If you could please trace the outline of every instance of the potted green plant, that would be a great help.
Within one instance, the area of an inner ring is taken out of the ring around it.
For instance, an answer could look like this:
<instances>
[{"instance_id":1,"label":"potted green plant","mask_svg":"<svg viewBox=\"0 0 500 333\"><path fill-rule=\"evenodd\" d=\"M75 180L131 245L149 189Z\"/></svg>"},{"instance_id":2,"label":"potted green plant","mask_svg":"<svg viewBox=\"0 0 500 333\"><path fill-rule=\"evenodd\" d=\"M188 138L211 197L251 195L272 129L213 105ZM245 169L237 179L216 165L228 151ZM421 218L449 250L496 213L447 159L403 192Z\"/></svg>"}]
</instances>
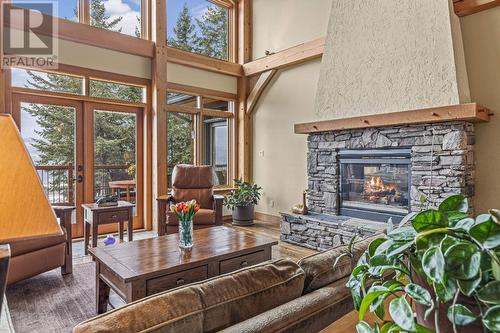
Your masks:
<instances>
[{"instance_id":1,"label":"potted green plant","mask_svg":"<svg viewBox=\"0 0 500 333\"><path fill-rule=\"evenodd\" d=\"M367 250L357 263L346 286L351 288L354 304L359 313L358 333L416 332L420 333L433 332L500 332L500 210L490 210L490 214L483 214L474 219L468 215L469 205L467 199L459 194L448 198L442 202L438 209L430 209L411 215L404 219L404 225L371 242ZM363 320L368 311L375 313L380 321L371 325Z\"/></svg>"},{"instance_id":2,"label":"potted green plant","mask_svg":"<svg viewBox=\"0 0 500 333\"><path fill-rule=\"evenodd\" d=\"M262 188L255 184L244 182L240 179L235 179L235 189L228 195L224 199L224 204L228 209L232 209L233 223L235 225L249 226L253 224L254 214L254 207L260 199L260 192Z\"/></svg>"}]
</instances>

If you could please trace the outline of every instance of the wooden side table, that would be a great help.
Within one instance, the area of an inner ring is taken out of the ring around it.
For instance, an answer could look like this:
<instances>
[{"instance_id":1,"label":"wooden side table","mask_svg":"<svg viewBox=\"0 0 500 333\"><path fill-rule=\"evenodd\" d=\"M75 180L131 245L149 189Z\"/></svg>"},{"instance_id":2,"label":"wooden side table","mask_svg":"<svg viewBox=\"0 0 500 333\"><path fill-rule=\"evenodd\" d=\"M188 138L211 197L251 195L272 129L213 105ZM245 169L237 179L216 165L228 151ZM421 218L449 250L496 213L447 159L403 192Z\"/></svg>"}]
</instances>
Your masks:
<instances>
[{"instance_id":1,"label":"wooden side table","mask_svg":"<svg viewBox=\"0 0 500 333\"><path fill-rule=\"evenodd\" d=\"M82 206L84 210L84 252L86 256L88 252L90 232L92 233L92 247L97 247L98 227L100 225L118 223L119 225L119 238L122 242L124 240L123 233L124 223L127 222L127 229L128 241L133 241L133 209L135 205L124 201L119 201L118 206L100 207L96 203L84 204Z\"/></svg>"}]
</instances>

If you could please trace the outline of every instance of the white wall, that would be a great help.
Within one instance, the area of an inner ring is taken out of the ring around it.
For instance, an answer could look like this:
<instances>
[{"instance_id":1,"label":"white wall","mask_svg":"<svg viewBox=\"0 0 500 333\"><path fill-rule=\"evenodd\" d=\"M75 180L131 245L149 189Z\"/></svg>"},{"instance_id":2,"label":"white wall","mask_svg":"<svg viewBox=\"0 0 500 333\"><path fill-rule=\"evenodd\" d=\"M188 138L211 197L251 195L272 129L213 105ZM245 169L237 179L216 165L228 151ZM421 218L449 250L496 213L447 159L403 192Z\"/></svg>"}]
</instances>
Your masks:
<instances>
[{"instance_id":1,"label":"white wall","mask_svg":"<svg viewBox=\"0 0 500 333\"><path fill-rule=\"evenodd\" d=\"M275 52L324 36L326 32L331 5L332 0L253 0L253 60L265 56L265 50Z\"/></svg>"},{"instance_id":2,"label":"white wall","mask_svg":"<svg viewBox=\"0 0 500 333\"><path fill-rule=\"evenodd\" d=\"M492 9L461 18L463 39L472 100L490 108L495 114L489 123L476 125L476 197L474 202L477 213L483 213L492 208L500 208L500 71L500 6Z\"/></svg>"},{"instance_id":3,"label":"white wall","mask_svg":"<svg viewBox=\"0 0 500 333\"><path fill-rule=\"evenodd\" d=\"M275 77L261 97L254 111L253 128L253 180L263 187L263 197L256 210L262 213L277 215L281 211L289 211L293 205L301 202L303 190L307 188L307 149L306 136L294 134L293 125L296 123L310 121L314 116L314 104L321 61L317 60L282 71ZM262 57L266 49L274 52L294 46L326 35L329 15L332 0L254 0L254 27L253 44L254 58Z\"/></svg>"}]
</instances>

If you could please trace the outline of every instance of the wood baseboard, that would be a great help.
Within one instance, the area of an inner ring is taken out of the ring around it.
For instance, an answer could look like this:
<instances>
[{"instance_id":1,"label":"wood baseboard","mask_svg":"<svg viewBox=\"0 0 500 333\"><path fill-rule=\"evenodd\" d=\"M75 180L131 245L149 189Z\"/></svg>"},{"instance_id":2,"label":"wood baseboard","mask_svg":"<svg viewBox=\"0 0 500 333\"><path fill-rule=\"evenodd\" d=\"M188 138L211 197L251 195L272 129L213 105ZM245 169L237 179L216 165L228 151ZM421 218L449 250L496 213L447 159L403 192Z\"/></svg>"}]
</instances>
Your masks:
<instances>
[{"instance_id":1,"label":"wood baseboard","mask_svg":"<svg viewBox=\"0 0 500 333\"><path fill-rule=\"evenodd\" d=\"M266 222L276 223L280 223L281 221L281 217L276 215L266 214L268 213L255 212L255 219L260 220Z\"/></svg>"}]
</instances>

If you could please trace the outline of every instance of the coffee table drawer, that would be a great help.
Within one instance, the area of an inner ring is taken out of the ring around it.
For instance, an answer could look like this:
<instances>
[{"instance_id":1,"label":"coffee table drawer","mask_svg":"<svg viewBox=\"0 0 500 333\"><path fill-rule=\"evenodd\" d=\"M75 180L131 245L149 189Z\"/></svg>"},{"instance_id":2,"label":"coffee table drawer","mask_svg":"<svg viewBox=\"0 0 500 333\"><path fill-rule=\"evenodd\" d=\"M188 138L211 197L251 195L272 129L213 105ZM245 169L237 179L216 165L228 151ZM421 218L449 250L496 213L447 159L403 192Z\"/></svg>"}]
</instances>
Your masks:
<instances>
[{"instance_id":1,"label":"coffee table drawer","mask_svg":"<svg viewBox=\"0 0 500 333\"><path fill-rule=\"evenodd\" d=\"M223 274L260 263L266 260L265 253L264 255L264 250L260 251L241 256L221 261L220 264L220 274Z\"/></svg>"},{"instance_id":2,"label":"coffee table drawer","mask_svg":"<svg viewBox=\"0 0 500 333\"><path fill-rule=\"evenodd\" d=\"M156 293L174 288L184 285L204 280L208 278L208 269L206 265L191 269L171 274L148 280L146 285L147 291L147 295L155 294Z\"/></svg>"},{"instance_id":3,"label":"coffee table drawer","mask_svg":"<svg viewBox=\"0 0 500 333\"><path fill-rule=\"evenodd\" d=\"M129 216L128 212L124 211L117 211L113 212L103 212L99 213L99 224L112 223L123 222L128 220Z\"/></svg>"}]
</instances>

